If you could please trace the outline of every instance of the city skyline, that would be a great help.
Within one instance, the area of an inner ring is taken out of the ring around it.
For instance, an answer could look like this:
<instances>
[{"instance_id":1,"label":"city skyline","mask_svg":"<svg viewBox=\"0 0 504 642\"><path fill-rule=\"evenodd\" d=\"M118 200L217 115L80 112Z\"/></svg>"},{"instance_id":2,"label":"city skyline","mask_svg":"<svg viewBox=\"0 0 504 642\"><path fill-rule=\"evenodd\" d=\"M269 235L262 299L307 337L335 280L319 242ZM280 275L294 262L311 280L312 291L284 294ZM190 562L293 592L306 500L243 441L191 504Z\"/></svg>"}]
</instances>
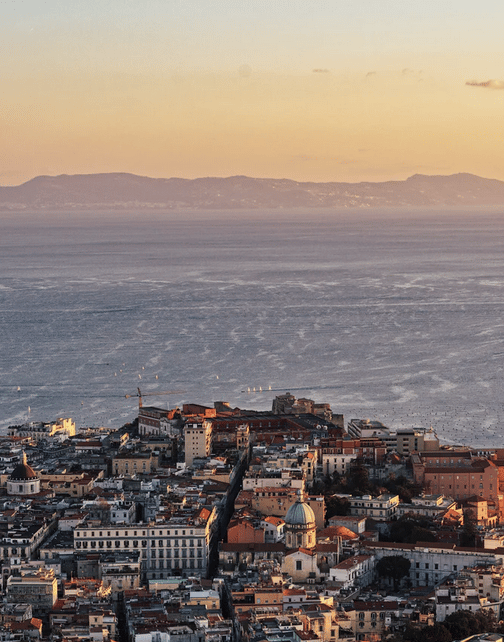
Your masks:
<instances>
[{"instance_id":1,"label":"city skyline","mask_svg":"<svg viewBox=\"0 0 504 642\"><path fill-rule=\"evenodd\" d=\"M1 185L17 185L41 174L125 172L156 177L185 177L242 175L321 182L402 180L415 173L446 174L465 172L504 180L501 124L504 90L500 28L504 10L491 1L403 3L395 0L350 2L292 1L234 3L219 1L151 2L144 4L118 0L110 3L6 2L1 5L3 100Z\"/></svg>"}]
</instances>

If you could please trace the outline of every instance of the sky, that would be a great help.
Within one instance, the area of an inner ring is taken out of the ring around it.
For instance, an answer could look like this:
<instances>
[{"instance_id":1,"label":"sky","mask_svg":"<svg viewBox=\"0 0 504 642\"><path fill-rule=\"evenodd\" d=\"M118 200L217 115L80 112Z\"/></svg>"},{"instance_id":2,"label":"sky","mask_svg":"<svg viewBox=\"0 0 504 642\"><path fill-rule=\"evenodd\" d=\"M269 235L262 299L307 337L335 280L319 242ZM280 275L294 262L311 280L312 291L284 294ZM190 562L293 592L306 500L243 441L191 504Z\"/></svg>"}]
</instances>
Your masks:
<instances>
[{"instance_id":1,"label":"sky","mask_svg":"<svg viewBox=\"0 0 504 642\"><path fill-rule=\"evenodd\" d=\"M112 0L0 0L0 185L18 185L38 175L126 172L155 177L247 176L295 179L301 181L369 181L402 180L414 174L451 174L464 171L504 181L504 3L500 0Z\"/></svg>"}]
</instances>

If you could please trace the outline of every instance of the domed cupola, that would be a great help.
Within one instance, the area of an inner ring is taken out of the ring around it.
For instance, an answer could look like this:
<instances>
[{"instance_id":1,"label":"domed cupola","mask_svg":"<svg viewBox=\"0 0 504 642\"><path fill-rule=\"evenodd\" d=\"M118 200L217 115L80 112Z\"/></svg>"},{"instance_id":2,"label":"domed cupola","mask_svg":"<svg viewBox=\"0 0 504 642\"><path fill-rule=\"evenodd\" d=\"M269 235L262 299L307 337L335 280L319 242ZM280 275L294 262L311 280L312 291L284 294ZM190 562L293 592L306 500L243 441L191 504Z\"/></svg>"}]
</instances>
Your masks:
<instances>
[{"instance_id":1,"label":"domed cupola","mask_svg":"<svg viewBox=\"0 0 504 642\"><path fill-rule=\"evenodd\" d=\"M23 450L21 461L13 470L7 481L7 491L8 495L32 495L40 492L40 480L34 470L28 465L25 452Z\"/></svg>"},{"instance_id":2,"label":"domed cupola","mask_svg":"<svg viewBox=\"0 0 504 642\"><path fill-rule=\"evenodd\" d=\"M311 507L307 503L303 501L300 493L296 502L289 507L285 519L286 548L313 548L316 543L316 522L314 513Z\"/></svg>"}]
</instances>

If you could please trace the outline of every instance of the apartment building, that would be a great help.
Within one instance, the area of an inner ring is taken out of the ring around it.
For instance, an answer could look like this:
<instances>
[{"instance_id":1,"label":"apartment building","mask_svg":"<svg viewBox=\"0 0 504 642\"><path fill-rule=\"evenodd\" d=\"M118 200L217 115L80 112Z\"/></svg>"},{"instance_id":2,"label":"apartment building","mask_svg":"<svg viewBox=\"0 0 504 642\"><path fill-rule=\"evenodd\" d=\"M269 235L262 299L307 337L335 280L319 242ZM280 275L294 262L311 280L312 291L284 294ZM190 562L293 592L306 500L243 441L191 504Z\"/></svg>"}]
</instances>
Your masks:
<instances>
[{"instance_id":1,"label":"apartment building","mask_svg":"<svg viewBox=\"0 0 504 642\"><path fill-rule=\"evenodd\" d=\"M187 425L184 430L185 442L185 462L187 466L191 466L195 458L203 458L207 457L211 454L212 438L212 423L206 420L201 423L196 423Z\"/></svg>"},{"instance_id":2,"label":"apartment building","mask_svg":"<svg viewBox=\"0 0 504 642\"><path fill-rule=\"evenodd\" d=\"M348 500L350 508L350 516L364 516L372 518L379 521L388 521L396 515L399 499L398 495L383 494L373 498L370 494L358 497L349 497Z\"/></svg>"},{"instance_id":3,"label":"apartment building","mask_svg":"<svg viewBox=\"0 0 504 642\"><path fill-rule=\"evenodd\" d=\"M141 436L146 436L150 435L157 436L174 436L179 433L178 424L179 426L180 414L177 409L169 410L162 408L151 406L139 408L138 419L138 431Z\"/></svg>"},{"instance_id":4,"label":"apartment building","mask_svg":"<svg viewBox=\"0 0 504 642\"><path fill-rule=\"evenodd\" d=\"M112 471L115 476L131 476L143 473L151 473L153 466L153 454L149 451L143 451L141 452L122 452L115 456L112 461Z\"/></svg>"},{"instance_id":5,"label":"apartment building","mask_svg":"<svg viewBox=\"0 0 504 642\"><path fill-rule=\"evenodd\" d=\"M140 551L142 581L168 578L175 570L185 576L190 575L206 576L208 567L212 527L217 515L215 507L208 508L204 507L197 511L190 517L174 517L167 521L160 523L106 526L92 523L78 527L74 532L74 544L76 552L110 552L114 550L121 552Z\"/></svg>"},{"instance_id":6,"label":"apartment building","mask_svg":"<svg viewBox=\"0 0 504 642\"><path fill-rule=\"evenodd\" d=\"M6 588L7 600L10 602L31 604L34 614L38 616L49 612L56 601L57 597L57 580L53 569L42 568L38 569L23 568L19 575L10 575L7 580Z\"/></svg>"},{"instance_id":7,"label":"apartment building","mask_svg":"<svg viewBox=\"0 0 504 642\"><path fill-rule=\"evenodd\" d=\"M418 428L413 428L397 429L396 436L397 443L396 450L400 455L407 456L413 452L434 451L439 450L439 440L432 427L428 429Z\"/></svg>"}]
</instances>

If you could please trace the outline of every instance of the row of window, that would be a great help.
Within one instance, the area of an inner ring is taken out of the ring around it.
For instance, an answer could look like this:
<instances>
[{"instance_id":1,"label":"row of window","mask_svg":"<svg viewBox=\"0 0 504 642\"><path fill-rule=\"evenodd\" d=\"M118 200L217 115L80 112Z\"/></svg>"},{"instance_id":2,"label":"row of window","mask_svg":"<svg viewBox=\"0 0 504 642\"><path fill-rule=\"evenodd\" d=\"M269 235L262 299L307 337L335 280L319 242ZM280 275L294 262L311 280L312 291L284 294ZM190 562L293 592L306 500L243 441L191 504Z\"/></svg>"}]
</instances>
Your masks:
<instances>
[{"instance_id":1,"label":"row of window","mask_svg":"<svg viewBox=\"0 0 504 642\"><path fill-rule=\"evenodd\" d=\"M166 563L166 569L173 569L177 568L188 569L186 568L195 569L203 569L204 567L203 560L201 559L196 560L192 559L188 560L185 559L181 560L173 560L173 562L168 560ZM157 561L159 562L154 561L150 564L151 569L165 569L165 564L164 560Z\"/></svg>"},{"instance_id":2,"label":"row of window","mask_svg":"<svg viewBox=\"0 0 504 642\"><path fill-rule=\"evenodd\" d=\"M174 533L165 533L160 530L158 534L160 536L178 536L180 531L176 530L175 529ZM100 537L104 536L105 532L100 530L101 531L91 531L91 537L100 536ZM187 533L187 529L182 529L179 534L186 537L186 533L193 536L195 530L191 530ZM85 537L87 532L88 531L76 531L76 535L77 537L81 536ZM139 536L139 531L135 530L133 532L133 536ZM113 535L110 530L105 533L109 537ZM128 532L123 535L130 537L132 536L131 532ZM115 535L116 537L120 536L120 532L115 530ZM141 531L142 536L146 536L146 530ZM155 536L155 532L151 532L150 534L153 538Z\"/></svg>"},{"instance_id":3,"label":"row of window","mask_svg":"<svg viewBox=\"0 0 504 642\"><path fill-rule=\"evenodd\" d=\"M371 620L374 621L377 619L378 615L376 612L371 612ZM364 620L365 618L366 613L364 612L360 612L359 615L359 620ZM386 612L380 612L379 615L379 619L384 620L386 616Z\"/></svg>"},{"instance_id":4,"label":"row of window","mask_svg":"<svg viewBox=\"0 0 504 642\"><path fill-rule=\"evenodd\" d=\"M129 542L132 541L134 547L138 547L140 541L142 547L146 547L150 545L151 548L156 548L156 540L137 539L131 540L123 540L119 539L111 540L91 540L84 539L75 541L78 546L81 541L85 542L89 541L94 542L99 541L99 548L103 548L105 541L108 548L112 548L112 541L114 541L116 548L120 546L121 541L124 541L125 547L129 546ZM203 548L203 539L179 540L168 540L158 540L158 548L171 548L172 546L178 548L179 546L183 548Z\"/></svg>"},{"instance_id":5,"label":"row of window","mask_svg":"<svg viewBox=\"0 0 504 642\"><path fill-rule=\"evenodd\" d=\"M98 547L96 541L87 542L87 541L79 542L81 541L76 542L76 548L80 549L81 547L85 549L90 548L94 549L98 548L101 549L105 548L112 548L112 542L108 541L104 543L104 541L98 541ZM197 554L197 557L203 557L202 548L198 548L196 554L194 548L190 550L182 549L180 552L178 548L173 550L173 556L176 557L182 556L183 557L193 557ZM171 549L167 549L165 553L164 549L159 549L159 558L165 557L170 558L172 554ZM119 540L115 540L115 548L121 548L121 543ZM127 540L123 542L123 548L129 548L129 541ZM135 540L132 547L135 549L139 547L139 543ZM155 557L157 552L153 549L151 552L151 557ZM147 548L147 543L142 542L142 547Z\"/></svg>"}]
</instances>

